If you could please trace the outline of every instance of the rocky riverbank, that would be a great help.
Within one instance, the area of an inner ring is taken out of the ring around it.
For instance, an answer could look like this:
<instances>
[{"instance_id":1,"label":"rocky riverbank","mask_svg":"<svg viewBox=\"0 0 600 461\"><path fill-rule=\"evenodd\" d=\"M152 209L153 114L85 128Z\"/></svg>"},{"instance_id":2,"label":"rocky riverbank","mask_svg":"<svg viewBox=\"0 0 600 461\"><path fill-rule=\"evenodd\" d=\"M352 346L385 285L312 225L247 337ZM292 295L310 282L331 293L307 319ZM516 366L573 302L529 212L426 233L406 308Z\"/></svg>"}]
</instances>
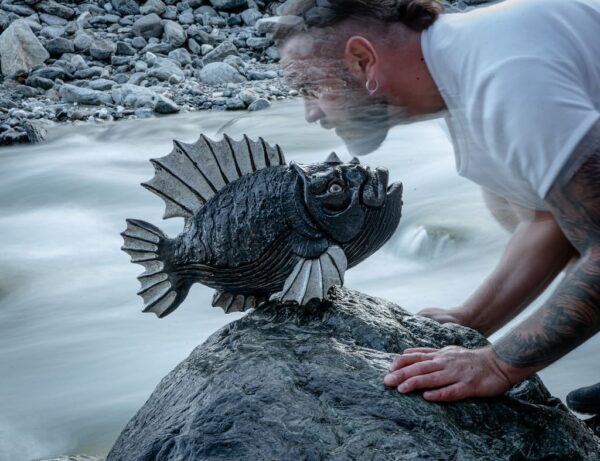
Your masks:
<instances>
[{"instance_id":1,"label":"rocky riverbank","mask_svg":"<svg viewBox=\"0 0 600 461\"><path fill-rule=\"evenodd\" d=\"M44 140L48 127L55 122L107 121L199 110L259 110L268 107L272 101L297 96L284 82L277 64L279 55L271 36L274 15L282 2L265 0L84 0L57 2L53 0L2 0L0 4L0 145ZM488 0L452 0L455 9L484 2Z\"/></svg>"},{"instance_id":2,"label":"rocky riverbank","mask_svg":"<svg viewBox=\"0 0 600 461\"><path fill-rule=\"evenodd\" d=\"M268 19L279 3L248 0L186 0L148 0L143 3L132 0L101 0L56 2L52 0L0 1L0 52L2 79L0 90L0 145L42 140L49 122L105 121L197 110L258 110L269 106L271 101L296 95L282 81L276 62L279 57L269 33L273 22Z\"/></svg>"}]
</instances>

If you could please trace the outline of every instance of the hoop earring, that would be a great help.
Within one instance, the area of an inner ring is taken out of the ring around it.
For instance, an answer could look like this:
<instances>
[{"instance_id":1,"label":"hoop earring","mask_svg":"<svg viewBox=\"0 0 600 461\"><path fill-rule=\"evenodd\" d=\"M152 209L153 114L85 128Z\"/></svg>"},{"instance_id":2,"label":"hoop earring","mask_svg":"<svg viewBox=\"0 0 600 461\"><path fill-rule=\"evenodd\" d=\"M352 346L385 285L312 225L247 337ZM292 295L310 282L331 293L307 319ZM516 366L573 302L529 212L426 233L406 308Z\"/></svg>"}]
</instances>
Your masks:
<instances>
[{"instance_id":1,"label":"hoop earring","mask_svg":"<svg viewBox=\"0 0 600 461\"><path fill-rule=\"evenodd\" d=\"M372 95L377 91L379 87L379 83L377 79L375 79L374 84L375 84L373 88L372 83L373 83L371 79L368 79L365 85L365 87L369 94Z\"/></svg>"}]
</instances>

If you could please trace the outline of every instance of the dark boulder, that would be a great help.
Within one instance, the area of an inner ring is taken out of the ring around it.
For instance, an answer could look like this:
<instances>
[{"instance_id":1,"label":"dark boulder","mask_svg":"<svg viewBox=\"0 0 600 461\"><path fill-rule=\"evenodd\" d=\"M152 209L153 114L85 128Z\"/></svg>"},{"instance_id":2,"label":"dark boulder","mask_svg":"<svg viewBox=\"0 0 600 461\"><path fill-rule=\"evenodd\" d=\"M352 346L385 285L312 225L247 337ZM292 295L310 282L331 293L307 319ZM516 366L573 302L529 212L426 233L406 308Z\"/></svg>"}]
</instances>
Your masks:
<instances>
[{"instance_id":1,"label":"dark boulder","mask_svg":"<svg viewBox=\"0 0 600 461\"><path fill-rule=\"evenodd\" d=\"M537 377L526 380L502 397L445 404L428 403L419 394L403 395L383 385L383 378L394 355L409 347L459 345L471 348L486 345L486 340L473 330L455 325L442 326L430 320L412 315L390 302L345 289L333 289L331 295L332 303L312 303L302 308L270 303L219 330L162 380L147 402L125 428L108 456L108 461L175 460L259 460L272 459L317 460L348 460L352 459L403 460L598 460L600 441L556 399L551 396Z\"/></svg>"}]
</instances>

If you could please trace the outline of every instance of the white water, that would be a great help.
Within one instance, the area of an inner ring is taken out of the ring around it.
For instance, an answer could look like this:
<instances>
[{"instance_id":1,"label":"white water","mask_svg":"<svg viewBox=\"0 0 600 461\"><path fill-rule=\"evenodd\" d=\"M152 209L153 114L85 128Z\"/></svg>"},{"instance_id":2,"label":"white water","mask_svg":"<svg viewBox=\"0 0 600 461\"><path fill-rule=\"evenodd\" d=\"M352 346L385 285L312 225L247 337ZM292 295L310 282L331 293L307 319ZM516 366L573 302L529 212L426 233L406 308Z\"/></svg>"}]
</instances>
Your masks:
<instances>
[{"instance_id":1,"label":"white water","mask_svg":"<svg viewBox=\"0 0 600 461\"><path fill-rule=\"evenodd\" d=\"M288 159L302 162L321 161L332 149L349 158L333 134L303 121L300 104L294 101L257 113L200 113L113 124L60 127L44 145L0 149L0 455L0 460L18 461L69 453L105 454L128 419L140 407L162 377L220 326L239 317L210 307L212 290L196 285L181 308L162 321L141 312L141 298L136 296L140 266L131 264L127 255L119 250L125 217L141 218L157 224L172 235L180 231L181 221L160 221L164 203L138 185L154 174L148 159L169 153L173 137L191 143L201 131L214 136L220 128L235 138L244 133L281 144ZM347 274L347 286L395 301L413 312L429 306L450 307L459 304L492 269L508 237L485 210L478 189L455 174L451 147L438 120L395 129L381 150L362 160L373 166L388 166L392 180L403 180L405 189L403 218L396 236L378 253ZM600 369L595 365L600 343L596 338L541 374L551 391L562 399L572 387L600 381Z\"/></svg>"}]
</instances>

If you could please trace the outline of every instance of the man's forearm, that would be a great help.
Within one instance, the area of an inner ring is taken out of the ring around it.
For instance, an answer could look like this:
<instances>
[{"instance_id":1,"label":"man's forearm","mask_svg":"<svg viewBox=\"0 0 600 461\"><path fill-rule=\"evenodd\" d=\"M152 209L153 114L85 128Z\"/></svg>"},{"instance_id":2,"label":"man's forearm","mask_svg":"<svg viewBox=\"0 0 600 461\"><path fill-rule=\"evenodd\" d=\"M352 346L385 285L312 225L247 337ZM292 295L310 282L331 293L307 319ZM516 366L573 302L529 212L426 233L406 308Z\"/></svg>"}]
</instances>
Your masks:
<instances>
[{"instance_id":1,"label":"man's forearm","mask_svg":"<svg viewBox=\"0 0 600 461\"><path fill-rule=\"evenodd\" d=\"M600 250L588 252L586 256L561 284L552 297L535 313L524 322L502 338L494 346L494 350L502 360L514 367L543 367L562 357L595 334L600 330Z\"/></svg>"},{"instance_id":2,"label":"man's forearm","mask_svg":"<svg viewBox=\"0 0 600 461\"><path fill-rule=\"evenodd\" d=\"M552 297L535 314L496 344L495 351L504 361L516 367L544 366L561 357L600 331L600 123L599 121L584 138L573 155L574 159L583 158L587 160L572 178L560 178L550 192L547 200L568 239L582 256L578 264L565 279Z\"/></svg>"},{"instance_id":3,"label":"man's forearm","mask_svg":"<svg viewBox=\"0 0 600 461\"><path fill-rule=\"evenodd\" d=\"M469 325L487 335L492 334L512 319L534 300L551 282L577 253L574 248L566 238L554 220L550 217L520 224L515 231L499 263L493 272L478 289L463 305L462 311L470 320Z\"/></svg>"}]
</instances>

